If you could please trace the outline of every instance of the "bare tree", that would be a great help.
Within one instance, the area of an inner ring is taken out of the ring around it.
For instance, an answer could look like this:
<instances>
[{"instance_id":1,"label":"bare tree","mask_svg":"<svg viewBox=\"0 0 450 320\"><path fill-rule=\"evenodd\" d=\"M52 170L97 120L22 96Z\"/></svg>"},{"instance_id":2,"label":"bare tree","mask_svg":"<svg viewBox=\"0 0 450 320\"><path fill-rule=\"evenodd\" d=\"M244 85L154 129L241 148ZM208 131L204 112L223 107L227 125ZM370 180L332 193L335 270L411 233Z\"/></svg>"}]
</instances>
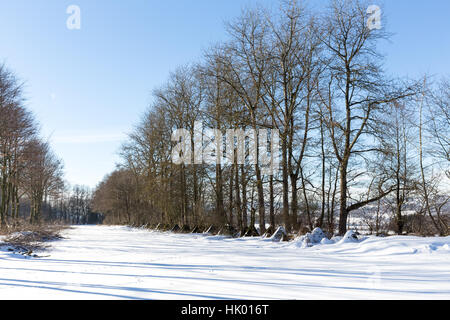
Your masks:
<instances>
[{"instance_id":1,"label":"bare tree","mask_svg":"<svg viewBox=\"0 0 450 320\"><path fill-rule=\"evenodd\" d=\"M19 189L20 185L22 171L24 168L23 157L24 159L24 149L30 139L33 139L36 134L36 126L31 115L22 105L23 101L22 94L22 86L18 81L14 74L3 65L0 65L0 169L0 186L1 190L0 201L0 214L2 228L7 224L6 217L9 211L14 218L17 218L19 207L20 193Z\"/></svg>"},{"instance_id":2,"label":"bare tree","mask_svg":"<svg viewBox=\"0 0 450 320\"><path fill-rule=\"evenodd\" d=\"M378 200L391 192L391 188L383 189L380 185L378 195L350 204L348 202L349 184L349 167L353 158L371 152L375 152L379 150L367 146L368 136L374 135L376 116L386 105L415 93L412 88L399 87L390 81L384 76L380 61L381 57L375 47L378 40L387 38L386 33L381 30L372 29L368 28L366 11L368 4L362 1L350 0L342 0L333 2L323 23L325 30L321 36L323 42L329 53L328 65L329 81L322 89L321 98L326 110L326 120L335 155L339 162L340 198L339 234L344 234L347 230L347 220L350 212Z\"/></svg>"},{"instance_id":3,"label":"bare tree","mask_svg":"<svg viewBox=\"0 0 450 320\"><path fill-rule=\"evenodd\" d=\"M51 150L49 144L36 139L29 141L26 147L25 167L23 175L23 187L31 202L30 221L32 223L41 223L41 214L42 204L46 195L60 188L63 183L62 178L63 171L62 173L63 166L61 160L58 159Z\"/></svg>"}]
</instances>

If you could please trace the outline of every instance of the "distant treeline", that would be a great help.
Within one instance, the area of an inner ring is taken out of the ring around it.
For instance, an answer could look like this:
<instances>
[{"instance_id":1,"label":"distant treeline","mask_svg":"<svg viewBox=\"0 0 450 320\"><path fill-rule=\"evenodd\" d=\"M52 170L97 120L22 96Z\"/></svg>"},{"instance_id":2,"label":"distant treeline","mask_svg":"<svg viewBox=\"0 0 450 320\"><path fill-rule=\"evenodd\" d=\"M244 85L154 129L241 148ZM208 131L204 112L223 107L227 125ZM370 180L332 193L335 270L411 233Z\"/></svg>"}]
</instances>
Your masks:
<instances>
[{"instance_id":1,"label":"distant treeline","mask_svg":"<svg viewBox=\"0 0 450 320\"><path fill-rule=\"evenodd\" d=\"M9 222L14 223L25 216L21 208L21 204L27 204L27 211L26 219L33 223L40 223L42 216L42 207L46 199L57 197L64 185L63 178L62 164L52 151L50 145L39 136L38 124L31 113L25 106L25 101L23 95L23 85L11 71L5 65L0 65L0 222L3 229Z\"/></svg>"},{"instance_id":2,"label":"distant treeline","mask_svg":"<svg viewBox=\"0 0 450 320\"><path fill-rule=\"evenodd\" d=\"M88 187L76 185L69 190L67 190L63 193L53 202L48 215L49 220L54 221L61 221L67 224L75 225L94 224L102 224L104 219L104 215L93 211L92 208L92 192Z\"/></svg>"},{"instance_id":3,"label":"distant treeline","mask_svg":"<svg viewBox=\"0 0 450 320\"><path fill-rule=\"evenodd\" d=\"M22 83L18 79L5 65L0 65L0 224L2 228L25 221L33 224L48 221L62 221L75 224L95 223L101 223L104 215L91 212L90 206L91 193L87 188L76 186L71 191L63 178L63 167L62 162L53 152L49 143L41 138L38 129L39 125L32 114L25 106Z\"/></svg>"}]
</instances>

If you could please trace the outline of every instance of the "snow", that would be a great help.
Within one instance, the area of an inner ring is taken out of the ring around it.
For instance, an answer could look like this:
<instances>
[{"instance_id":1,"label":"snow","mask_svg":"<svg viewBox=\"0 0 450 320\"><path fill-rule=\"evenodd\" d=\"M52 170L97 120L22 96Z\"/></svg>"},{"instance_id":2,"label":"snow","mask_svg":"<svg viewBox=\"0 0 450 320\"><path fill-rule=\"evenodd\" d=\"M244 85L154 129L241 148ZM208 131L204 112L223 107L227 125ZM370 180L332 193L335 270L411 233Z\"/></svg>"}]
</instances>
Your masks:
<instances>
[{"instance_id":1,"label":"snow","mask_svg":"<svg viewBox=\"0 0 450 320\"><path fill-rule=\"evenodd\" d=\"M323 238L320 243L320 244L324 245L328 244L332 244L336 243L332 240L327 238Z\"/></svg>"},{"instance_id":2,"label":"snow","mask_svg":"<svg viewBox=\"0 0 450 320\"><path fill-rule=\"evenodd\" d=\"M41 258L30 258L8 252L6 247L0 250L0 299L231 299L450 299L450 238L388 237L384 238L366 237L349 243L345 238L325 241L307 248L299 248L295 242L276 242L258 237L235 239L217 236L166 233L123 227L93 226L78 226L64 232L65 239L52 243L52 249Z\"/></svg>"},{"instance_id":3,"label":"snow","mask_svg":"<svg viewBox=\"0 0 450 320\"><path fill-rule=\"evenodd\" d=\"M285 227L280 226L274 233L270 238L270 240L277 242L281 241L283 238L283 237L287 236L287 234L284 228Z\"/></svg>"},{"instance_id":4,"label":"snow","mask_svg":"<svg viewBox=\"0 0 450 320\"><path fill-rule=\"evenodd\" d=\"M338 244L349 243L356 243L360 241L358 238L357 233L352 230L348 230L350 231L347 231L343 238L338 242Z\"/></svg>"},{"instance_id":5,"label":"snow","mask_svg":"<svg viewBox=\"0 0 450 320\"><path fill-rule=\"evenodd\" d=\"M315 228L312 232L302 236L298 237L295 242L298 247L303 248L311 247L320 243L324 244L330 244L335 242L333 241L326 241L328 240L325 235L321 228ZM325 242L323 243L322 243L322 239Z\"/></svg>"}]
</instances>

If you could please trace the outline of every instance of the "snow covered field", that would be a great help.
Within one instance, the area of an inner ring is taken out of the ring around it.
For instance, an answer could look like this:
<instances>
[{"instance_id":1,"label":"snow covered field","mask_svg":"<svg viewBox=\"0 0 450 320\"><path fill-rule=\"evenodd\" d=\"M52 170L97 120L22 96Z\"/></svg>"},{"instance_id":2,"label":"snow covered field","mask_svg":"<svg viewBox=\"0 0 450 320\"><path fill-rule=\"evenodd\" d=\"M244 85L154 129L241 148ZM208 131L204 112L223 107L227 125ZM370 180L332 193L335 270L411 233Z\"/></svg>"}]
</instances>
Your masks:
<instances>
[{"instance_id":1,"label":"snow covered field","mask_svg":"<svg viewBox=\"0 0 450 320\"><path fill-rule=\"evenodd\" d=\"M276 243L258 238L248 239L227 239L216 237L162 233L124 227L82 226L65 231L66 239L52 243L52 249L42 254L50 256L39 258L27 258L7 252L5 248L0 251L0 299L7 299L450 299L450 238L424 238L408 237L370 238L358 243L343 243L320 245L310 248L301 248L295 243Z\"/></svg>"}]
</instances>

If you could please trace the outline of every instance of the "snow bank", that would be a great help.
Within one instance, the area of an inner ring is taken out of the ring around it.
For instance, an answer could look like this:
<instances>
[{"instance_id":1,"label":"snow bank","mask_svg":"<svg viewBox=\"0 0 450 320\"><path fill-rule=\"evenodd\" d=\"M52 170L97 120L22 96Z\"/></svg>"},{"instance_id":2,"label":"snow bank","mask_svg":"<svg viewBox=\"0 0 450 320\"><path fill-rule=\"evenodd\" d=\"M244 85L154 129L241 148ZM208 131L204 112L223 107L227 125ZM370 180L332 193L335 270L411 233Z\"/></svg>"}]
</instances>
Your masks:
<instances>
[{"instance_id":1,"label":"snow bank","mask_svg":"<svg viewBox=\"0 0 450 320\"><path fill-rule=\"evenodd\" d=\"M388 237L384 238L374 237L361 238L357 243L352 236L332 239L323 238L316 245L303 249L289 243L277 243L260 237L235 239L216 236L212 237L187 234L162 233L122 227L92 226L78 226L64 232L65 239L54 243L48 257L24 259L6 251L0 251L0 269L2 273L2 282L0 286L0 299L184 299L241 299L260 300L283 299L433 299L450 299L450 238ZM321 238L320 231L309 234L309 239L316 241Z\"/></svg>"},{"instance_id":2,"label":"snow bank","mask_svg":"<svg viewBox=\"0 0 450 320\"><path fill-rule=\"evenodd\" d=\"M332 244L336 243L334 241L327 238L323 238L320 242L320 244L325 245Z\"/></svg>"},{"instance_id":3,"label":"snow bank","mask_svg":"<svg viewBox=\"0 0 450 320\"><path fill-rule=\"evenodd\" d=\"M373 257L387 257L390 259L397 257L408 255L415 256L419 255L426 256L431 254L434 255L440 254L447 258L448 264L450 269L450 251L449 247L450 243L450 237L444 238L424 238L409 236L398 236L386 237L366 236L357 241L352 238L348 240L344 238L335 245L343 251L340 252L348 252L354 254L365 255L369 255Z\"/></svg>"},{"instance_id":4,"label":"snow bank","mask_svg":"<svg viewBox=\"0 0 450 320\"><path fill-rule=\"evenodd\" d=\"M323 231L319 228L315 228L311 233L307 233L306 235L298 237L295 241L295 245L298 247L303 248L314 246L314 245L321 244L323 239L324 244L327 243L328 238L327 240L326 236Z\"/></svg>"},{"instance_id":5,"label":"snow bank","mask_svg":"<svg viewBox=\"0 0 450 320\"><path fill-rule=\"evenodd\" d=\"M348 231L347 231L343 238L338 242L338 244L349 243L357 243L361 241L359 240L356 232L352 230Z\"/></svg>"},{"instance_id":6,"label":"snow bank","mask_svg":"<svg viewBox=\"0 0 450 320\"><path fill-rule=\"evenodd\" d=\"M280 226L275 232L269 239L275 242L279 242L283 240L283 238L287 237L287 234L284 228L285 227Z\"/></svg>"}]
</instances>

